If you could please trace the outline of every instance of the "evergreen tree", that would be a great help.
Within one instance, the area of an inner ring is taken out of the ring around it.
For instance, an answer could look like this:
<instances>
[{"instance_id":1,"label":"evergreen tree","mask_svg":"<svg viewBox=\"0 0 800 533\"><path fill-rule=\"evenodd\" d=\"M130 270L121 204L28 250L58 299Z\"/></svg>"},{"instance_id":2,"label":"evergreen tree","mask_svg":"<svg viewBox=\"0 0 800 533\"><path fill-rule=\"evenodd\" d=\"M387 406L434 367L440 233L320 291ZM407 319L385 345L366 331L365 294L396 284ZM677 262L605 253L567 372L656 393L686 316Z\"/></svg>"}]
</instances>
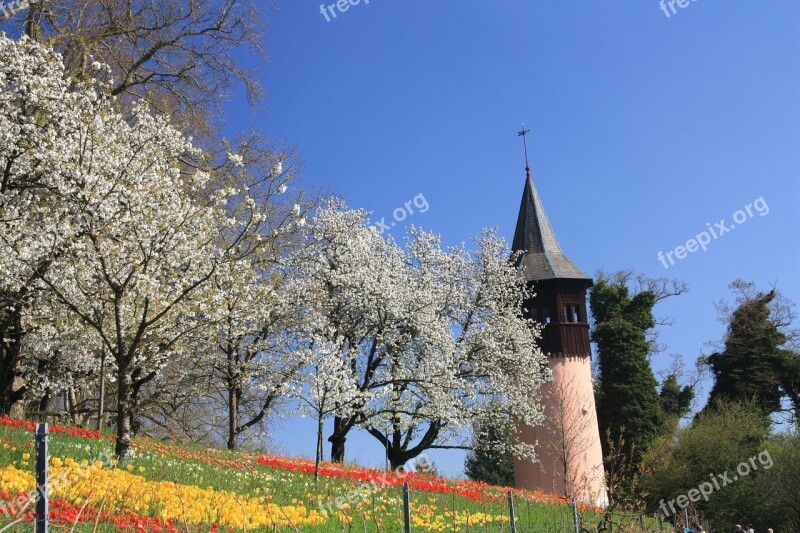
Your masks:
<instances>
[{"instance_id":1,"label":"evergreen tree","mask_svg":"<svg viewBox=\"0 0 800 533\"><path fill-rule=\"evenodd\" d=\"M659 395L661 406L665 416L668 420L675 424L682 418L688 414L691 408L691 404L695 396L694 387L690 385L682 387L678 381L678 375L673 372L668 375L663 381Z\"/></svg>"},{"instance_id":2,"label":"evergreen tree","mask_svg":"<svg viewBox=\"0 0 800 533\"><path fill-rule=\"evenodd\" d=\"M514 486L513 458L508 446L503 444L508 442L510 438L510 429L508 425L499 426L495 423L490 423L487 419L475 423L475 430L474 447L467 457L465 463L465 472L468 478L473 481L479 481L498 486Z\"/></svg>"},{"instance_id":3,"label":"evergreen tree","mask_svg":"<svg viewBox=\"0 0 800 533\"><path fill-rule=\"evenodd\" d=\"M715 379L706 410L722 400L737 401L755 400L767 417L783 409L782 400L787 398L797 406L797 385L800 380L800 358L797 353L785 348L788 338L783 329L792 322L791 305L774 290L767 293L755 292L753 284L736 280L730 287L739 291L736 310L726 314L729 322L723 350L706 357L704 362L710 367Z\"/></svg>"},{"instance_id":4,"label":"evergreen tree","mask_svg":"<svg viewBox=\"0 0 800 533\"><path fill-rule=\"evenodd\" d=\"M422 454L421 456L417 458L414 468L415 473L420 474L428 475L438 477L439 475L438 469L434 461L429 458L426 454Z\"/></svg>"},{"instance_id":5,"label":"evergreen tree","mask_svg":"<svg viewBox=\"0 0 800 533\"><path fill-rule=\"evenodd\" d=\"M800 425L798 422L800 419L800 357L797 352L794 352L794 357L790 358L784 381L784 387L789 399L791 407L793 411L793 421L796 428Z\"/></svg>"},{"instance_id":6,"label":"evergreen tree","mask_svg":"<svg viewBox=\"0 0 800 533\"><path fill-rule=\"evenodd\" d=\"M631 297L627 283L631 276L623 273L612 279L601 275L591 292L590 303L595 322L590 336L597 346L600 373L596 396L601 434L608 435L612 442L624 442L623 454L631 454L632 464L637 464L643 453L654 439L665 431L665 420L657 389L658 384L653 374L648 358L651 348L646 334L655 326L652 310L659 298L653 290L642 290ZM604 452L608 454L608 442L604 442Z\"/></svg>"}]
</instances>

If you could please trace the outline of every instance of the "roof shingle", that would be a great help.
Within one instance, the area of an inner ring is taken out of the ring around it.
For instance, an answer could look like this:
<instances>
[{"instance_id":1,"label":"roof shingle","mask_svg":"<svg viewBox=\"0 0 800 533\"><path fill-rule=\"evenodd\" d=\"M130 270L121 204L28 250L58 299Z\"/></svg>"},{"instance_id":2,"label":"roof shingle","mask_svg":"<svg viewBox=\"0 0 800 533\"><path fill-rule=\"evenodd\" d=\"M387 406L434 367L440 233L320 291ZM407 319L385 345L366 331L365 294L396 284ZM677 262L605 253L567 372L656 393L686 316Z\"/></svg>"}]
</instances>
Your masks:
<instances>
[{"instance_id":1,"label":"roof shingle","mask_svg":"<svg viewBox=\"0 0 800 533\"><path fill-rule=\"evenodd\" d=\"M517 266L521 268L526 281L534 281L559 278L566 279L590 279L567 258L562 251L557 241L538 194L530 177L528 176L523 195L517 224L511 250L524 252L517 260Z\"/></svg>"}]
</instances>

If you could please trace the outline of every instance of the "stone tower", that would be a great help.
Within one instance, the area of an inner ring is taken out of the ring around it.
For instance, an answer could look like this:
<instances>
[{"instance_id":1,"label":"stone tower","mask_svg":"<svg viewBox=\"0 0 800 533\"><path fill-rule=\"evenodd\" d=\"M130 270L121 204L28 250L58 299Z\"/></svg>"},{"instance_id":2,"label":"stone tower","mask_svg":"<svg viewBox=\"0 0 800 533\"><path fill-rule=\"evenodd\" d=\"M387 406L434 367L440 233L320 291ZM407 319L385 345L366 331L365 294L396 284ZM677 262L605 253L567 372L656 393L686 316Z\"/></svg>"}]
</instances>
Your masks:
<instances>
[{"instance_id":1,"label":"stone tower","mask_svg":"<svg viewBox=\"0 0 800 533\"><path fill-rule=\"evenodd\" d=\"M580 501L603 506L607 503L602 460L602 451L591 376L591 352L585 291L593 285L593 280L581 272L562 252L528 171L512 247L513 251L521 253L516 264L536 295L525 303L526 314L544 326L540 346L549 359L553 380L542 388L545 421L541 426L531 427L519 425L517 437L528 443L538 443L536 450L539 462L515 460L514 468L517 488L536 489L576 498Z\"/></svg>"}]
</instances>

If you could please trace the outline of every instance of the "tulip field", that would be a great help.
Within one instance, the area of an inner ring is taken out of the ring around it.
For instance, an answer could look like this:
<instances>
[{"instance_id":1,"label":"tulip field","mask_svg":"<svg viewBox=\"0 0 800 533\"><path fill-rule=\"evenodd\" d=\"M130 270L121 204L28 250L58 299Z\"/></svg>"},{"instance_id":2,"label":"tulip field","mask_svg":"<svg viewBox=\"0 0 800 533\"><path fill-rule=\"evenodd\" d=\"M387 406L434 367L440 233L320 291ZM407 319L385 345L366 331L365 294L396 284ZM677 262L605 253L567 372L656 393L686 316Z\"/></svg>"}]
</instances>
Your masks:
<instances>
[{"instance_id":1,"label":"tulip field","mask_svg":"<svg viewBox=\"0 0 800 533\"><path fill-rule=\"evenodd\" d=\"M134 441L134 453L124 465L112 459L113 439L98 432L50 425L49 492L51 529L81 532L97 531L170 532L220 531L397 532L403 530L403 482L410 486L412 531L510 531L506 489L473 482L324 463L318 480L314 482L313 461L251 452L230 452L206 447L181 445L142 438ZM2 417L0 421L0 531L32 531L35 485L33 423ZM514 491L518 531L572 531L572 509L556 496L536 492ZM598 509L582 508L581 513L588 523L598 516Z\"/></svg>"}]
</instances>

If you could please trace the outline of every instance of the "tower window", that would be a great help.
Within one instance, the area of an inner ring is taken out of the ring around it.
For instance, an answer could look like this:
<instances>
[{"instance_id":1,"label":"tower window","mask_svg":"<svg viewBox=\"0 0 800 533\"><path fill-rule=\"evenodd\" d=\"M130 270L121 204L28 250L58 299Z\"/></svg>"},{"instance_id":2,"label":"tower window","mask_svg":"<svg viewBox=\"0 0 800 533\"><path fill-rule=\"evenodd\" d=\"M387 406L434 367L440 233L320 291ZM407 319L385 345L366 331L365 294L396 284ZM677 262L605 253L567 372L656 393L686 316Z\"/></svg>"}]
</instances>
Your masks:
<instances>
[{"instance_id":1,"label":"tower window","mask_svg":"<svg viewBox=\"0 0 800 533\"><path fill-rule=\"evenodd\" d=\"M550 309L546 306L542 308L542 319L543 323L548 324L552 323L551 322Z\"/></svg>"},{"instance_id":2,"label":"tower window","mask_svg":"<svg viewBox=\"0 0 800 533\"><path fill-rule=\"evenodd\" d=\"M580 307L577 305L563 305L563 317L562 321L565 323L576 323L581 321L581 316Z\"/></svg>"}]
</instances>

